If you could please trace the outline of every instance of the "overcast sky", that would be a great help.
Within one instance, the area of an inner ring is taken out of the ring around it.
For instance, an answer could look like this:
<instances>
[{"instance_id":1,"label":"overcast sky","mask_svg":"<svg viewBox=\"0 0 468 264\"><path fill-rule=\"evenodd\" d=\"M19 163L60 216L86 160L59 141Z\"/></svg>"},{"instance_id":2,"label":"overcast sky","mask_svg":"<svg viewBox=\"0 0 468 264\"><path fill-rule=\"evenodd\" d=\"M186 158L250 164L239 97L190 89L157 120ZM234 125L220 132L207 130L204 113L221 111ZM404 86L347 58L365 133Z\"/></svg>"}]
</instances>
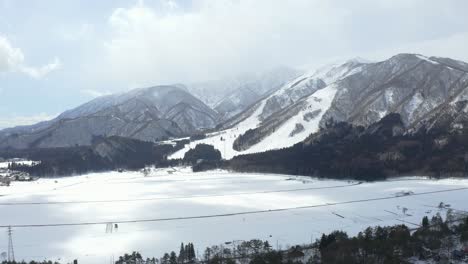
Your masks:
<instances>
[{"instance_id":1,"label":"overcast sky","mask_svg":"<svg viewBox=\"0 0 468 264\"><path fill-rule=\"evenodd\" d=\"M219 0L101 0L97 1L75 0L0 0L0 128L42 120L103 94L158 84L185 83L213 79L249 72L259 72L282 65L300 68L312 68L331 61L359 56L373 60L380 60L401 52L407 52L450 57L468 61L468 1L464 0Z\"/></svg>"}]
</instances>

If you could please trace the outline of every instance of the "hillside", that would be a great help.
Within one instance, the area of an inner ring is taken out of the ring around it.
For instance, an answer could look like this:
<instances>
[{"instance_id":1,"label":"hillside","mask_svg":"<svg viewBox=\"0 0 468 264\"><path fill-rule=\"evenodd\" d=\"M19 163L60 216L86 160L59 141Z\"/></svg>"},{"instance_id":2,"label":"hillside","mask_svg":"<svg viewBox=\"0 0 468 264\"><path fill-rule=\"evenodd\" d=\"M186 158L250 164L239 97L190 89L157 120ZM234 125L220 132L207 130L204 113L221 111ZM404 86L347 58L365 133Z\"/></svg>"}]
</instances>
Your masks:
<instances>
[{"instance_id":1,"label":"hillside","mask_svg":"<svg viewBox=\"0 0 468 264\"><path fill-rule=\"evenodd\" d=\"M392 177L412 175L423 175L435 177L465 177L468 173L468 154L466 148L468 141L468 129L461 129L456 131L430 130L424 127L413 133L404 133L405 129L403 120L399 114L391 114L367 127L349 124L345 122L331 123L317 133L312 135L303 142L296 144L292 147L253 154L240 155L225 163L225 168L237 171L248 172L277 173L346 179L377 180ZM464 123L467 128L468 123Z\"/></svg>"},{"instance_id":2,"label":"hillside","mask_svg":"<svg viewBox=\"0 0 468 264\"><path fill-rule=\"evenodd\" d=\"M193 142L185 148L172 156L172 158L182 157L184 152L200 143L211 144L220 149L226 159L239 155L289 147L306 139L309 135L318 131L329 122L346 122L353 125L369 126L389 114L398 113L401 117L405 132L415 131L424 126L430 129L457 130L463 127L462 123L468 119L468 107L463 107L468 97L468 64L447 58L427 57L415 54L398 54L385 61L373 63L354 59L341 64L330 65L303 75L292 81L238 115L218 126L219 131L198 142Z\"/></svg>"},{"instance_id":3,"label":"hillside","mask_svg":"<svg viewBox=\"0 0 468 264\"><path fill-rule=\"evenodd\" d=\"M214 127L217 123L218 115L209 107L182 88L175 86L157 86L148 88L138 89L125 93L100 97L69 111L63 113L53 120L35 125L15 128L0 131L0 149L10 148L19 149L82 146L90 145L95 137L106 136L118 136L153 142L172 137L186 136L201 130Z\"/></svg>"}]
</instances>

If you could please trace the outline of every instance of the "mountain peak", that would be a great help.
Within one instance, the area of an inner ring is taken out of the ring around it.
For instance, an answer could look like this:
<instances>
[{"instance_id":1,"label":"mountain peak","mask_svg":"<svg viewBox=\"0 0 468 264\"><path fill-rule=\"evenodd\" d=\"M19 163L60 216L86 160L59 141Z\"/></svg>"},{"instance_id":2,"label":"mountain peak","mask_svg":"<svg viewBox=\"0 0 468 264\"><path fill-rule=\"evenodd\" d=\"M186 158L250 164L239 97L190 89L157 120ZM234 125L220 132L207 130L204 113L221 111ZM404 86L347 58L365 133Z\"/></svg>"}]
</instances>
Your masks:
<instances>
[{"instance_id":1,"label":"mountain peak","mask_svg":"<svg viewBox=\"0 0 468 264\"><path fill-rule=\"evenodd\" d=\"M348 63L363 64L373 63L374 61L366 59L367 58L363 58L359 56L352 58L347 60L345 63L346 64Z\"/></svg>"},{"instance_id":2,"label":"mountain peak","mask_svg":"<svg viewBox=\"0 0 468 264\"><path fill-rule=\"evenodd\" d=\"M438 64L438 62L434 60L433 60L429 57L425 56L421 54L409 53L400 53L390 58L388 61L394 62L395 61L403 62L414 61L425 61L434 64Z\"/></svg>"},{"instance_id":3,"label":"mountain peak","mask_svg":"<svg viewBox=\"0 0 468 264\"><path fill-rule=\"evenodd\" d=\"M77 145L90 145L96 136L108 137L113 136L125 137L147 141L155 141L173 137L186 136L201 130L214 127L217 120L217 114L202 102L182 88L176 85L164 85L135 89L125 93L111 95L97 98L74 109L65 112L40 129L34 129L34 125L29 129L0 134L0 148L5 147L20 148L65 147Z\"/></svg>"}]
</instances>

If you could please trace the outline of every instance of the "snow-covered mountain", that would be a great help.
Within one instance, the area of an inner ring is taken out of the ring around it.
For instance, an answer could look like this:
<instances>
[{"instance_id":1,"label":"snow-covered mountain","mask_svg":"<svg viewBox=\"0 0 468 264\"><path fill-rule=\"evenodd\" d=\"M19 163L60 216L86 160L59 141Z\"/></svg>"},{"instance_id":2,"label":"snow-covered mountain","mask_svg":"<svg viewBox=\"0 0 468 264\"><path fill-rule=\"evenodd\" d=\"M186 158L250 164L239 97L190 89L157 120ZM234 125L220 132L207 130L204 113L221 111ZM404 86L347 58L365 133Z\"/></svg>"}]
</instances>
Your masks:
<instances>
[{"instance_id":1,"label":"snow-covered mountain","mask_svg":"<svg viewBox=\"0 0 468 264\"><path fill-rule=\"evenodd\" d=\"M90 145L96 136L117 136L126 137L148 141L154 141L164 139L168 137L176 137L185 136L207 128L213 128L217 123L218 115L209 107L182 88L175 86L157 86L148 88L136 89L126 93L106 96L97 98L76 108L63 113L53 120L35 125L21 127L0 131L0 148L62 147L80 145Z\"/></svg>"},{"instance_id":2,"label":"snow-covered mountain","mask_svg":"<svg viewBox=\"0 0 468 264\"><path fill-rule=\"evenodd\" d=\"M334 99L333 107L328 110L324 118L326 120L331 118L338 121L345 121L366 126L376 122L389 113L399 113L407 129L419 128L424 125L429 127L432 119L445 113L458 104L464 104L468 98L468 64L446 58L428 57L412 54L399 54L385 61L366 65L361 70L339 82L340 89ZM457 123L447 124L447 128L455 127ZM466 116L466 111L460 111L460 116Z\"/></svg>"},{"instance_id":3,"label":"snow-covered mountain","mask_svg":"<svg viewBox=\"0 0 468 264\"><path fill-rule=\"evenodd\" d=\"M203 82L192 84L187 86L188 91L190 92L216 111L220 116L221 120L226 120L238 114L253 104L266 95L280 88L292 79L300 75L300 71L286 67L278 67L269 71L258 74L245 74L233 77L217 80Z\"/></svg>"},{"instance_id":4,"label":"snow-covered mountain","mask_svg":"<svg viewBox=\"0 0 468 264\"><path fill-rule=\"evenodd\" d=\"M447 58L427 57L415 54L399 54L387 60L375 63L354 59L341 64L330 65L318 70L307 73L292 81L223 124L220 131L209 135L206 139L191 143L171 157L180 158L189 149L200 143L212 144L219 149L226 159L237 155L287 147L304 140L312 133L316 132L328 122L346 121L354 124L367 126L376 122L389 113L399 113L403 120L406 130L410 131L423 126L430 128L437 126L452 129L463 127L467 120L468 80L468 64Z\"/></svg>"},{"instance_id":5,"label":"snow-covered mountain","mask_svg":"<svg viewBox=\"0 0 468 264\"><path fill-rule=\"evenodd\" d=\"M423 127L430 129L437 128L455 130L468 126L468 63L445 58L430 57L414 54L400 54L381 62L371 62L355 59L307 72L277 88L283 82L296 72L282 69L254 78L252 82L214 82L209 85L183 87L179 85L154 87L134 90L127 93L100 97L74 109L65 112L53 120L37 124L0 131L0 148L60 147L91 144L95 137L115 135L149 141L155 141L173 137L188 136L206 129L211 129L206 138L192 142L170 157L182 158L186 151L199 143L212 144L221 151L223 157L228 158L238 155L288 147L300 142L330 122L344 121L363 126L371 125L390 113L399 113L408 133ZM196 98L190 92L205 100L209 105Z\"/></svg>"}]
</instances>

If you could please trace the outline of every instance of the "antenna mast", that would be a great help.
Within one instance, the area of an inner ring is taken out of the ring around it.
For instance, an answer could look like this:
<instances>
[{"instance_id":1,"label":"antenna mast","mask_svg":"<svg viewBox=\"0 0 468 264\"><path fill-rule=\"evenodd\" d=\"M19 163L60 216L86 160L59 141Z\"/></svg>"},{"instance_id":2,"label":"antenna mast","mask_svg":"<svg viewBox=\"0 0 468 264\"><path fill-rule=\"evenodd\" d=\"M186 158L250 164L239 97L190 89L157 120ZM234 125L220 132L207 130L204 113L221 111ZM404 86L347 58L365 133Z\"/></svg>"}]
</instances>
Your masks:
<instances>
[{"instance_id":1,"label":"antenna mast","mask_svg":"<svg viewBox=\"0 0 468 264\"><path fill-rule=\"evenodd\" d=\"M7 231L9 240L8 243L8 261L10 262L15 261L14 250L12 235L12 230L11 226L9 226Z\"/></svg>"}]
</instances>

